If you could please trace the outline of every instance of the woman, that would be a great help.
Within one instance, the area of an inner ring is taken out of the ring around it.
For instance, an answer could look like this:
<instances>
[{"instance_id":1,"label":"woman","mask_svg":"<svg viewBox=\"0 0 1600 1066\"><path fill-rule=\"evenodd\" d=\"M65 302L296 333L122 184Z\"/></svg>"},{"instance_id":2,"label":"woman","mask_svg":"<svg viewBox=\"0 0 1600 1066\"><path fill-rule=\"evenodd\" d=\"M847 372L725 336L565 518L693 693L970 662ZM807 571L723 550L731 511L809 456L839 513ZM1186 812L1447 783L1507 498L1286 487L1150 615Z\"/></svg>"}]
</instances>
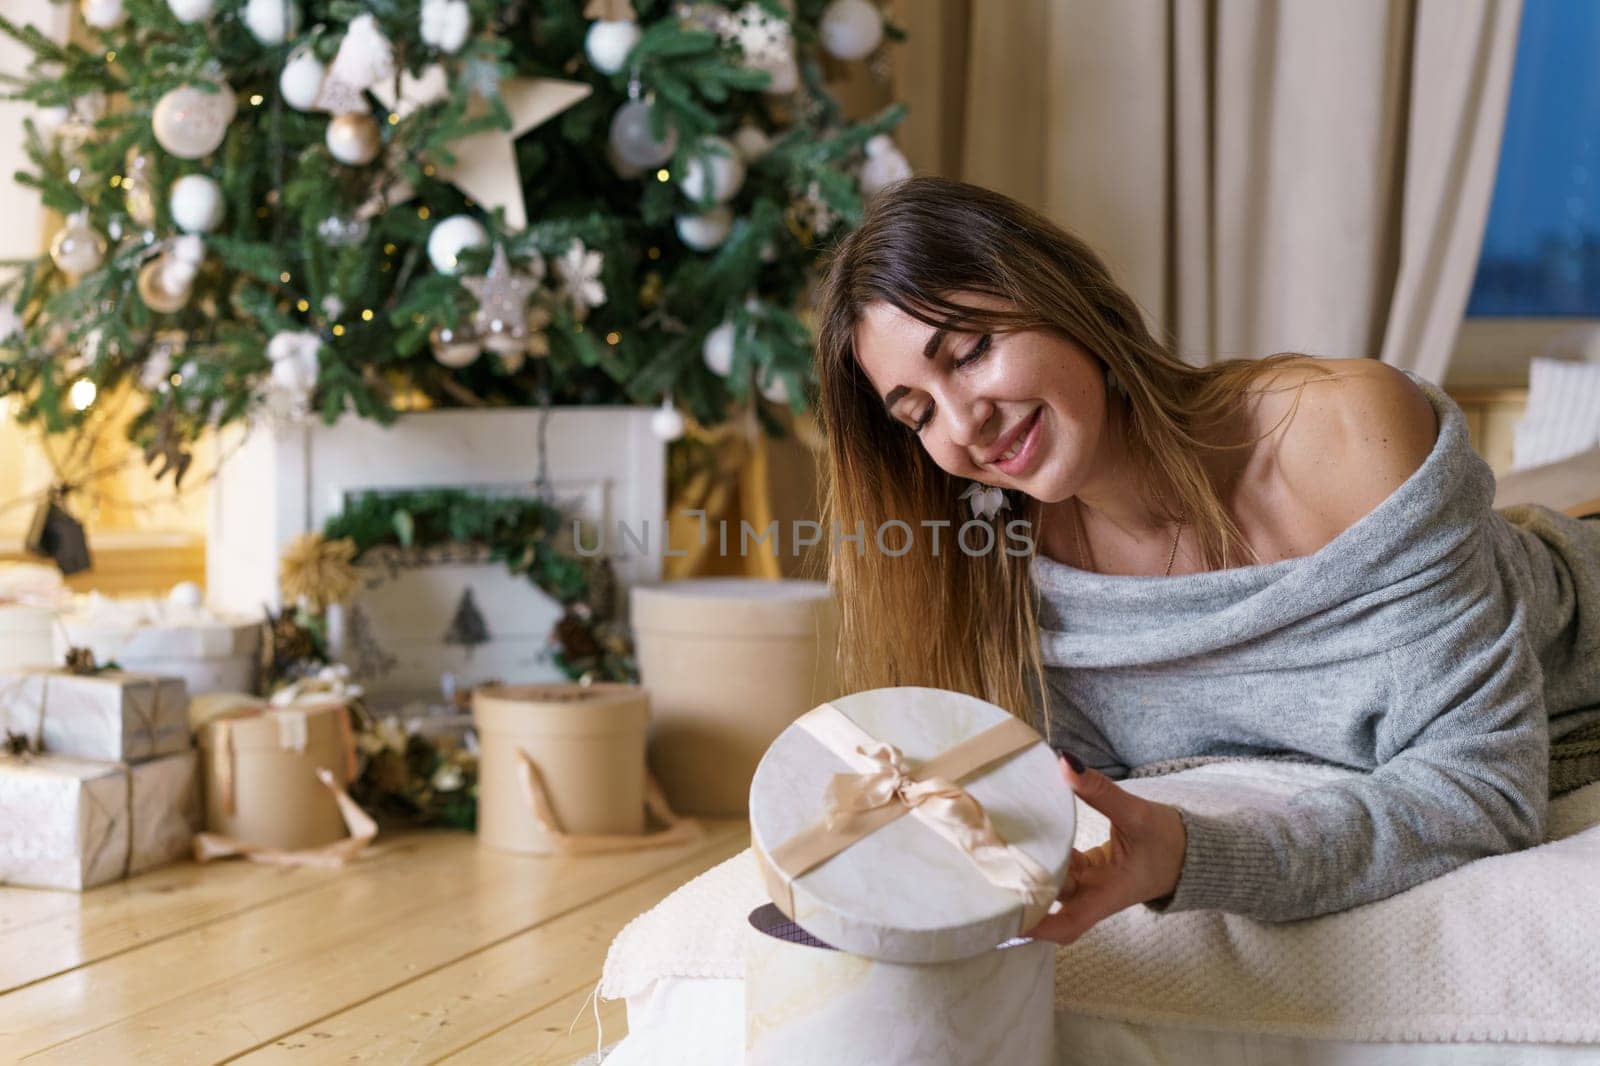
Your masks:
<instances>
[{"instance_id":1,"label":"woman","mask_svg":"<svg viewBox=\"0 0 1600 1066\"><path fill-rule=\"evenodd\" d=\"M977 186L917 177L890 187L835 251L819 297L818 374L829 461L825 509L835 531L869 531L854 551L836 546L829 565L841 600L846 691L907 683L967 691L1030 716L1062 754L1064 779L1113 823L1109 843L1072 860L1074 888L1032 935L1069 943L1098 921L1135 903L1161 910L1218 909L1274 921L1307 917L1381 898L1473 859L1541 841L1552 775L1551 740L1594 739L1600 712L1600 527L1536 507L1492 511L1493 475L1469 447L1460 410L1430 382L1373 361L1282 355L1192 368L1146 331L1139 311L1088 246L1017 203ZM1280 757L1329 763L1365 773L1302 792L1284 808L1208 815L1140 799L1113 781L1130 773L1228 757ZM950 544L971 503L997 496L1006 535ZM1021 533L1033 551L1003 551ZM906 531L925 535L904 551Z\"/></svg>"}]
</instances>

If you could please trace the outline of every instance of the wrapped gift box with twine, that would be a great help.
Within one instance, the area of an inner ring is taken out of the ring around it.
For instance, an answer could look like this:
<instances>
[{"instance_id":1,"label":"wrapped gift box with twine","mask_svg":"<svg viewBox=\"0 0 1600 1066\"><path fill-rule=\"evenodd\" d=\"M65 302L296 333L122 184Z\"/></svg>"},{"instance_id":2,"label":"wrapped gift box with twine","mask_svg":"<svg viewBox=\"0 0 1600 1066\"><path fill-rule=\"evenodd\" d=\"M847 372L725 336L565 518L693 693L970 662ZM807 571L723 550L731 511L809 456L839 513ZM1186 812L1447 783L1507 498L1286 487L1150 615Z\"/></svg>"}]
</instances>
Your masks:
<instances>
[{"instance_id":1,"label":"wrapped gift box with twine","mask_svg":"<svg viewBox=\"0 0 1600 1066\"><path fill-rule=\"evenodd\" d=\"M0 731L25 737L33 748L46 753L106 761L135 761L185 750L192 747L188 721L188 692L180 678L113 671L81 673L43 667L0 672Z\"/></svg>"},{"instance_id":2,"label":"wrapped gift box with twine","mask_svg":"<svg viewBox=\"0 0 1600 1066\"><path fill-rule=\"evenodd\" d=\"M1020 937L1047 914L1065 882L1074 830L1074 804L1052 752L1034 730L1002 708L962 693L905 686L856 693L819 704L776 738L757 768L749 797L753 854L773 902L750 915L745 952L747 1062L754 1066L871 1062L879 1066L923 1064L1054 1063L1052 1002L1055 943Z\"/></svg>"},{"instance_id":3,"label":"wrapped gift box with twine","mask_svg":"<svg viewBox=\"0 0 1600 1066\"><path fill-rule=\"evenodd\" d=\"M184 751L133 764L109 763L52 755L0 755L0 883L36 887L81 890L171 862L188 854L198 822L198 791L194 751Z\"/></svg>"}]
</instances>

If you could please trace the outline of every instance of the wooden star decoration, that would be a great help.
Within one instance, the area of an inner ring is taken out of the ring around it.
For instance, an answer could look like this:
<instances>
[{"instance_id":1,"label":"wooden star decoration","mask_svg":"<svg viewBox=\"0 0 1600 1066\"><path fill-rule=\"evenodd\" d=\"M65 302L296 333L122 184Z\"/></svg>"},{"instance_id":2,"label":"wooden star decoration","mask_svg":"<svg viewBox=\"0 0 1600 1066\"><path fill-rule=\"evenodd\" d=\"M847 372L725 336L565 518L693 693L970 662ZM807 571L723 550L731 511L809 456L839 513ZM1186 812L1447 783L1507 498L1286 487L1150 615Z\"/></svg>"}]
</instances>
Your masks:
<instances>
[{"instance_id":1,"label":"wooden star decoration","mask_svg":"<svg viewBox=\"0 0 1600 1066\"><path fill-rule=\"evenodd\" d=\"M521 351L528 340L527 302L539 283L535 277L513 272L503 246L497 243L486 275L462 278L462 283L479 302L473 316L474 329L485 345L497 352Z\"/></svg>"},{"instance_id":2,"label":"wooden star decoration","mask_svg":"<svg viewBox=\"0 0 1600 1066\"><path fill-rule=\"evenodd\" d=\"M514 232L527 228L527 216L515 151L516 139L571 107L592 93L589 83L550 78L512 78L499 82L499 96L511 120L510 129L488 130L452 141L447 147L455 163L431 160L439 177L487 208L503 208L508 229ZM388 80L369 89L390 111L404 115L418 105L434 102L437 85L421 88L431 99L409 100L404 87ZM417 191L407 182L395 181L361 210L365 217L415 197ZM469 118L487 112L489 103L476 98L476 109L469 109Z\"/></svg>"}]
</instances>

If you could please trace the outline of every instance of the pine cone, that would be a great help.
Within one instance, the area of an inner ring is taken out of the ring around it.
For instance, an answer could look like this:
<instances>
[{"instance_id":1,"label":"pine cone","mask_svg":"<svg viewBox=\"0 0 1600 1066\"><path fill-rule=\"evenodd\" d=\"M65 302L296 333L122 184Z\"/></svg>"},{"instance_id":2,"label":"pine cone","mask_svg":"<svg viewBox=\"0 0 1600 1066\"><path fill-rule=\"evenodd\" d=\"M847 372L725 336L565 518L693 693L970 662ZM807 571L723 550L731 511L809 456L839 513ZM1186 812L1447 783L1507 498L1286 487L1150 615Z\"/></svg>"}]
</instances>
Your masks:
<instances>
[{"instance_id":1,"label":"pine cone","mask_svg":"<svg viewBox=\"0 0 1600 1066\"><path fill-rule=\"evenodd\" d=\"M601 648L594 635L590 626L570 610L557 622L556 635L564 656L569 662L589 659L599 654Z\"/></svg>"}]
</instances>

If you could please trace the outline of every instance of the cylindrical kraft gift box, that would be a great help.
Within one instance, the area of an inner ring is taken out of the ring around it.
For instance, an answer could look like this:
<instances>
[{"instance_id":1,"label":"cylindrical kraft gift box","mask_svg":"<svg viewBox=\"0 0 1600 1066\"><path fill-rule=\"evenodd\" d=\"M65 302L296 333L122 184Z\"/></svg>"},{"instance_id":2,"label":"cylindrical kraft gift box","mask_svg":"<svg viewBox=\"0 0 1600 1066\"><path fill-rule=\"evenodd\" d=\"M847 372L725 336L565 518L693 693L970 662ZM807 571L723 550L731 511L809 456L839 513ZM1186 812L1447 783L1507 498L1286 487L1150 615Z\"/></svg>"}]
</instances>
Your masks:
<instances>
[{"instance_id":1,"label":"cylindrical kraft gift box","mask_svg":"<svg viewBox=\"0 0 1600 1066\"><path fill-rule=\"evenodd\" d=\"M673 807L681 812L713 816L738 816L747 813L749 788L756 767L770 743L804 711L837 694L836 654L839 624L836 604L826 583L814 581L708 578L632 587L630 609L641 682L649 690L654 711L650 742L650 764Z\"/></svg>"},{"instance_id":2,"label":"cylindrical kraft gift box","mask_svg":"<svg viewBox=\"0 0 1600 1066\"><path fill-rule=\"evenodd\" d=\"M804 931L769 902L751 912L744 932L745 1066L840 1066L862 1062L879 1066L992 1066L1048 1066L1055 1061L1053 1022L1055 944L1051 941L1015 939L979 955L945 962L912 964L875 960L833 949Z\"/></svg>"},{"instance_id":3,"label":"cylindrical kraft gift box","mask_svg":"<svg viewBox=\"0 0 1600 1066\"><path fill-rule=\"evenodd\" d=\"M328 770L342 786L348 786L355 774L355 749L348 708L341 702L320 705L267 708L211 720L200 733L204 765L206 824L208 831L250 845L284 851L299 851L332 843L347 836L347 826L334 795L316 774L319 768Z\"/></svg>"},{"instance_id":4,"label":"cylindrical kraft gift box","mask_svg":"<svg viewBox=\"0 0 1600 1066\"><path fill-rule=\"evenodd\" d=\"M532 791L540 788L556 828L561 834L620 836L644 834L646 824L645 748L650 716L650 700L645 690L635 685L601 682L588 685L562 684L478 688L473 695L473 713L480 744L477 832L482 844L502 850L532 854L551 854L564 850L558 838L542 823Z\"/></svg>"}]
</instances>

